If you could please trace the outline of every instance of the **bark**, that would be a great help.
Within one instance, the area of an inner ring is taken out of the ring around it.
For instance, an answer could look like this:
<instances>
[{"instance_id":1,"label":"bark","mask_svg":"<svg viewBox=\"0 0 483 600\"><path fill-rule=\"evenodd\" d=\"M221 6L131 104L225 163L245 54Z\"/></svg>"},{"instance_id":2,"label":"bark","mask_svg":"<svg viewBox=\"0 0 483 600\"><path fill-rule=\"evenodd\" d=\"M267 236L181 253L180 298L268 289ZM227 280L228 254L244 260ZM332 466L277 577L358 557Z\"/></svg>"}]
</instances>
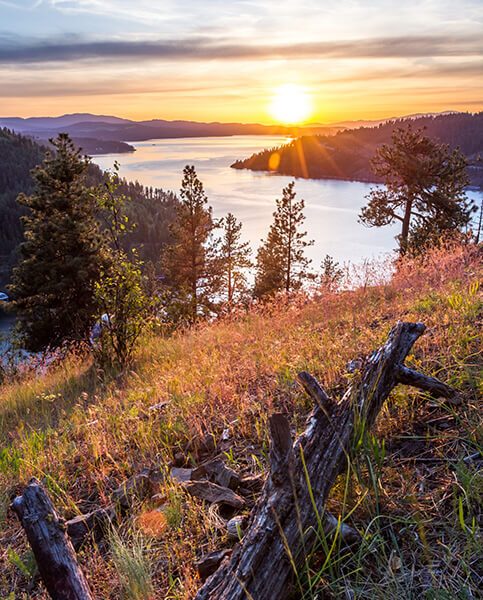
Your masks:
<instances>
[{"instance_id":1,"label":"bark","mask_svg":"<svg viewBox=\"0 0 483 600\"><path fill-rule=\"evenodd\" d=\"M49 497L38 480L32 479L22 494L13 501L12 508L17 515L25 531L36 561L40 574L49 594L53 600L90 600L94 599L87 582L78 564L73 546L67 534L65 525L57 514Z\"/></svg>"},{"instance_id":2,"label":"bark","mask_svg":"<svg viewBox=\"0 0 483 600\"><path fill-rule=\"evenodd\" d=\"M300 374L299 381L314 400L315 407L308 420L307 428L293 445L288 423L283 415L273 415L270 420L271 446L270 452L271 470L259 500L253 511L243 539L230 558L226 558L218 569L206 582L196 596L196 600L282 600L290 594L295 569L301 569L307 556L316 544L318 535L329 527L332 518L324 514L325 503L336 478L347 466L353 444L366 429L372 426L387 397L397 384L405 383L446 396L453 396L455 391L437 380L416 373L404 367L403 362L417 339L423 334L425 327L420 323L400 323L391 330L387 342L367 359L339 404L332 402L314 378L305 372Z\"/></svg>"},{"instance_id":3,"label":"bark","mask_svg":"<svg viewBox=\"0 0 483 600\"><path fill-rule=\"evenodd\" d=\"M400 242L400 250L401 254L405 254L407 250L409 233L412 207L413 203L413 197L407 199L403 221Z\"/></svg>"}]
</instances>

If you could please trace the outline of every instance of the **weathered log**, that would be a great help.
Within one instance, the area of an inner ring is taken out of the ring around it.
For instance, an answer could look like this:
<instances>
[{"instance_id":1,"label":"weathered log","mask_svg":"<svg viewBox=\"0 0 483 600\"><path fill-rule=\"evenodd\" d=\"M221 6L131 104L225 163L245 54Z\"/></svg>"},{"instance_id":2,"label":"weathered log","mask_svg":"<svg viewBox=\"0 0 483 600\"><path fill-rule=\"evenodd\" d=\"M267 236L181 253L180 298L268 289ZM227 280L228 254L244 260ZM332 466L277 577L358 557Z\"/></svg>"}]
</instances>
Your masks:
<instances>
[{"instance_id":1,"label":"weathered log","mask_svg":"<svg viewBox=\"0 0 483 600\"><path fill-rule=\"evenodd\" d=\"M456 390L435 378L427 376L403 365L399 365L397 372L397 378L399 383L406 385L410 385L426 391L430 392L434 395L453 400L453 402L456 398Z\"/></svg>"},{"instance_id":2,"label":"weathered log","mask_svg":"<svg viewBox=\"0 0 483 600\"><path fill-rule=\"evenodd\" d=\"M314 379L304 372L300 376L300 382L315 401L315 407L308 420L307 428L292 446L288 422L280 415L274 415L270 420L271 442L271 470L259 500L253 511L244 537L229 559L225 559L218 569L206 582L196 596L197 600L283 600L290 592L295 568L302 566L306 554L314 547L320 529L324 530L328 522L324 517L325 503L336 478L348 463L353 439L373 424L385 400L396 385L406 382L425 390L455 394L452 389L437 380L422 376L416 377L407 371L403 364L415 341L423 334L425 327L420 323L400 323L391 330L387 342L363 363L352 384L338 404L332 402Z\"/></svg>"},{"instance_id":3,"label":"weathered log","mask_svg":"<svg viewBox=\"0 0 483 600\"><path fill-rule=\"evenodd\" d=\"M53 600L94 600L88 584L78 564L73 546L66 532L65 525L57 514L47 493L39 481L34 478L29 483L22 495L13 500L12 509L17 515L25 531L32 550L42 579L48 592Z\"/></svg>"}]
</instances>

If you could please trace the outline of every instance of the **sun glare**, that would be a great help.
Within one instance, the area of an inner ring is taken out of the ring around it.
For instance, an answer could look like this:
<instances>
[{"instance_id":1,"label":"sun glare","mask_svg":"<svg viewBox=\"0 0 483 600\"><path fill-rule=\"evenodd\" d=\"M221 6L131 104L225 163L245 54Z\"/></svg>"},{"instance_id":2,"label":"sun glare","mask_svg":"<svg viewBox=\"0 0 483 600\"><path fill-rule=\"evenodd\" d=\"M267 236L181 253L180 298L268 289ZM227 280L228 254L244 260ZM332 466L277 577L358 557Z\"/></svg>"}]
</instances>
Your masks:
<instances>
[{"instance_id":1,"label":"sun glare","mask_svg":"<svg viewBox=\"0 0 483 600\"><path fill-rule=\"evenodd\" d=\"M300 86L293 84L286 84L277 88L270 106L270 112L273 118L280 122L288 124L297 124L306 121L310 116L312 112L312 103L309 94Z\"/></svg>"}]
</instances>

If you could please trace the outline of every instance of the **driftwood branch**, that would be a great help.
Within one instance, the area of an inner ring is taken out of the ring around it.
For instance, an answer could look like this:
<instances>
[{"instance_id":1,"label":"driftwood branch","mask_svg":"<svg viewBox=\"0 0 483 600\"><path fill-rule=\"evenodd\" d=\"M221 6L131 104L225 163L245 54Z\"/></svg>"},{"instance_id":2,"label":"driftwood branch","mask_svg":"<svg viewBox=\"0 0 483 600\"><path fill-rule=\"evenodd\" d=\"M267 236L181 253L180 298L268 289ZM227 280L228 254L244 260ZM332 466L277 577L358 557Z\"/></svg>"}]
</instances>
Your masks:
<instances>
[{"instance_id":1,"label":"driftwood branch","mask_svg":"<svg viewBox=\"0 0 483 600\"><path fill-rule=\"evenodd\" d=\"M293 468L293 442L290 430L290 426L286 418L280 414L275 414L270 417L269 423L271 440L270 453L270 465L272 482L277 485L282 484L292 472Z\"/></svg>"},{"instance_id":2,"label":"driftwood branch","mask_svg":"<svg viewBox=\"0 0 483 600\"><path fill-rule=\"evenodd\" d=\"M241 542L206 582L196 596L197 600L282 600L290 594L293 577L293 565L300 568L306 555L317 541L317 523L322 523L322 528L336 524L333 517L325 517L325 503L336 478L350 459L351 443L358 430L357 424L364 420L366 428L372 426L386 399L394 387L401 383L407 384L445 396L454 396L454 391L438 380L422 375L404 367L404 361L415 342L426 330L422 323L400 323L391 330L386 343L366 360L351 386L338 404L331 401L313 377L306 373L300 373L299 380L316 405L308 420L307 428L292 446L288 424L282 415L274 415L270 420L271 446L270 457L272 461L270 475L265 484L260 498L252 513L246 532Z\"/></svg>"},{"instance_id":3,"label":"driftwood branch","mask_svg":"<svg viewBox=\"0 0 483 600\"><path fill-rule=\"evenodd\" d=\"M88 584L78 564L73 546L66 532L66 527L57 514L49 497L38 480L32 479L22 494L13 501L12 508L17 515L25 531L36 561L41 576L50 595L53 600L93 600Z\"/></svg>"},{"instance_id":4,"label":"driftwood branch","mask_svg":"<svg viewBox=\"0 0 483 600\"><path fill-rule=\"evenodd\" d=\"M450 399L454 399L456 395L456 391L451 387L435 378L425 375L403 365L399 365L397 373L398 382L405 385L413 386L438 396Z\"/></svg>"},{"instance_id":5,"label":"driftwood branch","mask_svg":"<svg viewBox=\"0 0 483 600\"><path fill-rule=\"evenodd\" d=\"M298 380L306 392L314 401L322 411L329 411L334 407L334 403L320 385L315 377L304 371L298 374Z\"/></svg>"}]
</instances>

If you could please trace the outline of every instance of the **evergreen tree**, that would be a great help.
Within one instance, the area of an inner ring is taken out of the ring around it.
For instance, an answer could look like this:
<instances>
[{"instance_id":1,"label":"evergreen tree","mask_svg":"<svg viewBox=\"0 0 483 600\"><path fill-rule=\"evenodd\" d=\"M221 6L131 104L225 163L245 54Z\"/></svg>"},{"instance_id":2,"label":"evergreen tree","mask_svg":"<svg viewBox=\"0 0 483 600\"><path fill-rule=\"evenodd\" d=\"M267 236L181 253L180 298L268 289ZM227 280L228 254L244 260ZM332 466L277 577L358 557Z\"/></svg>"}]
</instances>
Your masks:
<instances>
[{"instance_id":1,"label":"evergreen tree","mask_svg":"<svg viewBox=\"0 0 483 600\"><path fill-rule=\"evenodd\" d=\"M223 237L221 241L220 256L220 271L222 288L222 292L230 312L234 303L246 289L247 282L245 274L245 270L253 265L250 259L251 251L248 242L241 242L241 235L242 223L238 221L232 213L229 213L223 221Z\"/></svg>"},{"instance_id":2,"label":"evergreen tree","mask_svg":"<svg viewBox=\"0 0 483 600\"><path fill-rule=\"evenodd\" d=\"M332 292L338 289L344 273L342 268L340 268L339 263L334 260L334 258L327 254L324 258L321 265L320 285L325 290Z\"/></svg>"},{"instance_id":3,"label":"evergreen tree","mask_svg":"<svg viewBox=\"0 0 483 600\"><path fill-rule=\"evenodd\" d=\"M96 218L96 201L85 185L85 178L89 163L87 157L82 157L66 134L60 134L52 143L56 151L47 153L45 161L32 172L36 190L31 196L19 195L18 202L29 209L28 215L23 217L25 240L21 246L21 262L14 270L11 290L18 319L18 331L22 346L31 351L39 351L51 347L57 347L66 341L78 341L86 338L91 327L95 310L94 287L104 260L103 244Z\"/></svg>"},{"instance_id":4,"label":"evergreen tree","mask_svg":"<svg viewBox=\"0 0 483 600\"><path fill-rule=\"evenodd\" d=\"M449 147L425 136L422 129L414 131L409 127L405 129L398 128L393 132L391 145L382 145L376 152L372 162L374 173L383 179L385 189L376 188L370 191L368 205L363 208L360 217L361 222L369 226L381 227L397 221L401 223L401 232L398 238L402 255L412 246L424 246L441 236L445 231L460 229L469 223L473 207L467 200L464 189L468 182L466 171L467 161L459 150L450 151Z\"/></svg>"},{"instance_id":5,"label":"evergreen tree","mask_svg":"<svg viewBox=\"0 0 483 600\"><path fill-rule=\"evenodd\" d=\"M301 287L304 278L308 278L307 268L311 261L306 258L304 254L305 248L313 244L313 241L305 241L306 233L299 230L305 218L303 213L304 201L295 202L294 182L291 182L287 187L283 189L282 198L276 200L277 209L274 213L274 221L271 226L266 240L259 249L257 255L257 269L255 282L254 297L260 298L283 290L288 293Z\"/></svg>"},{"instance_id":6,"label":"evergreen tree","mask_svg":"<svg viewBox=\"0 0 483 600\"><path fill-rule=\"evenodd\" d=\"M180 203L176 210L176 218L170 228L172 241L164 257L165 276L169 290L168 309L174 321L185 320L192 324L201 316L207 316L215 310L215 297L220 285L219 264L217 257L217 242L212 235L218 225L213 220L211 207L207 206L208 201L201 182L198 178L194 166L187 165L183 171L183 178L180 193Z\"/></svg>"}]
</instances>

